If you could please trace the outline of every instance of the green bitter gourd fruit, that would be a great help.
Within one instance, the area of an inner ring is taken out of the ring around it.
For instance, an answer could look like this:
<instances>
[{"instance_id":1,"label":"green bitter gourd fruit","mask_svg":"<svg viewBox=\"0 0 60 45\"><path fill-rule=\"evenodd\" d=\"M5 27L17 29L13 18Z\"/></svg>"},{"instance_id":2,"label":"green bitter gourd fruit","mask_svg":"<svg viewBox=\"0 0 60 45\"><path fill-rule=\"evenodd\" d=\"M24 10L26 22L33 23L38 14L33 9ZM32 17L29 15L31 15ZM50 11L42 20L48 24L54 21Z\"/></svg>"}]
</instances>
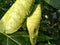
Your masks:
<instances>
[{"instance_id":1,"label":"green bitter gourd fruit","mask_svg":"<svg viewBox=\"0 0 60 45\"><path fill-rule=\"evenodd\" d=\"M41 18L41 5L39 4L37 4L37 6L35 10L31 16L27 18L27 27L30 37L30 41L32 45L36 45L36 42L38 34L39 27Z\"/></svg>"},{"instance_id":2,"label":"green bitter gourd fruit","mask_svg":"<svg viewBox=\"0 0 60 45\"><path fill-rule=\"evenodd\" d=\"M34 4L35 0L16 0L15 2L11 7L2 18L1 21L3 22L5 33L10 34L14 33L15 32L20 28L22 24L29 14L31 10L32 5Z\"/></svg>"},{"instance_id":3,"label":"green bitter gourd fruit","mask_svg":"<svg viewBox=\"0 0 60 45\"><path fill-rule=\"evenodd\" d=\"M0 19L0 33L4 33L4 27L2 21Z\"/></svg>"}]
</instances>

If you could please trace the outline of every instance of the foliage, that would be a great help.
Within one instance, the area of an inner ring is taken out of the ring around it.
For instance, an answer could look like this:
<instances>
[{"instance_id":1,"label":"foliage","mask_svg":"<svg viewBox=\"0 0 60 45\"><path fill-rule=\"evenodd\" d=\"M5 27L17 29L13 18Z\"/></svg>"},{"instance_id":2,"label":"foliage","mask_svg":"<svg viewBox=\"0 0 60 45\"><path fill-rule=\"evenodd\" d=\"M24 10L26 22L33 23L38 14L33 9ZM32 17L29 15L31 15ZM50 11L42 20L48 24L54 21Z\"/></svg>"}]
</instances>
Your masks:
<instances>
[{"instance_id":1,"label":"foliage","mask_svg":"<svg viewBox=\"0 0 60 45\"><path fill-rule=\"evenodd\" d=\"M60 0L52 0L50 1L54 3L50 3L49 1L51 0L41 0L42 10L42 19L40 25L41 23L39 30L38 39L37 40L37 44L35 45L60 45L60 23L59 25L60 21L60 6L59 8L60 4L59 2ZM24 25L16 32L12 34L6 35L8 34L2 33L0 33L0 45L31 45L29 39L29 35L26 27L26 23L24 23ZM2 17L11 6L15 1L16 0L0 0L0 18L2 18ZM57 3L59 4L56 4Z\"/></svg>"}]
</instances>

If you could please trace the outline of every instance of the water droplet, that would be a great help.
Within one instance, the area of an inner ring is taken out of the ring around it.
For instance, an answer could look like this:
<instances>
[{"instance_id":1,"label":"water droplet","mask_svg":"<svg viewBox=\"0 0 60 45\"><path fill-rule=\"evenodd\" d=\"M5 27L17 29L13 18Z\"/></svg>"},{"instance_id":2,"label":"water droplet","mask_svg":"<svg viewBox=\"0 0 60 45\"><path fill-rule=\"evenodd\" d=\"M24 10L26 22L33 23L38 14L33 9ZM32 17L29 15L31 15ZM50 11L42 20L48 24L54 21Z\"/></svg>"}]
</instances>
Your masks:
<instances>
[{"instance_id":1,"label":"water droplet","mask_svg":"<svg viewBox=\"0 0 60 45\"><path fill-rule=\"evenodd\" d=\"M46 14L45 16L46 20L48 17Z\"/></svg>"}]
</instances>

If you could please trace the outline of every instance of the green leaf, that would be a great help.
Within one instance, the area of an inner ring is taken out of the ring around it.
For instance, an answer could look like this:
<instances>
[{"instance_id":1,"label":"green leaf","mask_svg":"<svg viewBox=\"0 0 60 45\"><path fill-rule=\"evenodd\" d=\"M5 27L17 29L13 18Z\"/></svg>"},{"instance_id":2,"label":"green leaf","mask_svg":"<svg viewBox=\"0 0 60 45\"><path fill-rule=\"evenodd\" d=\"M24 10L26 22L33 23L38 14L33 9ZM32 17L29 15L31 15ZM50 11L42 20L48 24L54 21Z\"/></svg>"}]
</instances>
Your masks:
<instances>
[{"instance_id":1,"label":"green leaf","mask_svg":"<svg viewBox=\"0 0 60 45\"><path fill-rule=\"evenodd\" d=\"M60 9L60 0L43 0L46 2L50 5L57 9Z\"/></svg>"},{"instance_id":2,"label":"green leaf","mask_svg":"<svg viewBox=\"0 0 60 45\"><path fill-rule=\"evenodd\" d=\"M56 44L52 44L44 43L40 43L37 45L54 45Z\"/></svg>"},{"instance_id":3,"label":"green leaf","mask_svg":"<svg viewBox=\"0 0 60 45\"><path fill-rule=\"evenodd\" d=\"M0 35L0 40L2 40L2 45L30 45L29 37L27 33L28 32L23 32L25 31L21 32L17 32L11 35L3 34L5 33L1 34Z\"/></svg>"},{"instance_id":4,"label":"green leaf","mask_svg":"<svg viewBox=\"0 0 60 45\"><path fill-rule=\"evenodd\" d=\"M43 41L47 41L52 39L52 38L46 35L40 35L38 38L38 40Z\"/></svg>"}]
</instances>

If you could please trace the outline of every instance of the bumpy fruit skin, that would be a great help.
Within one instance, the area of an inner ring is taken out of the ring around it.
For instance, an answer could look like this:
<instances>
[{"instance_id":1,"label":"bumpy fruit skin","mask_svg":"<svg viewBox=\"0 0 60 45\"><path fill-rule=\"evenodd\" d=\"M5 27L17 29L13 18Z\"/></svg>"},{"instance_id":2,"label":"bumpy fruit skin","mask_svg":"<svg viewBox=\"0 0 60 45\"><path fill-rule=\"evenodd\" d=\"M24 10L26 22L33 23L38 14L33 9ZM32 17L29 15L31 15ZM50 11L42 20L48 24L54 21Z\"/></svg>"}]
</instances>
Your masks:
<instances>
[{"instance_id":1,"label":"bumpy fruit skin","mask_svg":"<svg viewBox=\"0 0 60 45\"><path fill-rule=\"evenodd\" d=\"M2 21L0 19L0 33L4 33L4 27Z\"/></svg>"},{"instance_id":2,"label":"bumpy fruit skin","mask_svg":"<svg viewBox=\"0 0 60 45\"><path fill-rule=\"evenodd\" d=\"M27 18L27 26L30 37L30 41L32 45L36 45L36 42L38 34L39 27L41 18L41 8L40 4L38 4L35 10L31 16Z\"/></svg>"},{"instance_id":3,"label":"bumpy fruit skin","mask_svg":"<svg viewBox=\"0 0 60 45\"><path fill-rule=\"evenodd\" d=\"M15 2L11 7L2 18L1 21L3 22L5 33L10 34L11 34L17 31L21 26L24 21L27 17L31 10L31 8L35 0L16 0Z\"/></svg>"}]
</instances>

